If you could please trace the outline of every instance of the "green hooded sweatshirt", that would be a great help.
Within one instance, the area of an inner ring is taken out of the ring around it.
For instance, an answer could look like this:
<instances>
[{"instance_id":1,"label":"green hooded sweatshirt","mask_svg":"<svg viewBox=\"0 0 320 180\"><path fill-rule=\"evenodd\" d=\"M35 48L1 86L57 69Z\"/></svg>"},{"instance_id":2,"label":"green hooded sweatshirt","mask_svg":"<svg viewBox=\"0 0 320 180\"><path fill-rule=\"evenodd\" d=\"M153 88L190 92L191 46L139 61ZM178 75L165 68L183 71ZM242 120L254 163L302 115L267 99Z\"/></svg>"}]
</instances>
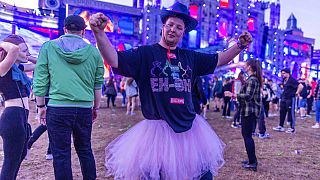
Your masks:
<instances>
[{"instance_id":1,"label":"green hooded sweatshirt","mask_svg":"<svg viewBox=\"0 0 320 180\"><path fill-rule=\"evenodd\" d=\"M45 96L49 91L49 101L48 106L59 107L92 107L94 99L94 89L101 89L103 82L104 66L102 58L97 48L85 42L80 36L67 34L60 37L58 39L49 41L43 44L41 48L34 73L33 84L33 91L36 96Z\"/></svg>"}]
</instances>

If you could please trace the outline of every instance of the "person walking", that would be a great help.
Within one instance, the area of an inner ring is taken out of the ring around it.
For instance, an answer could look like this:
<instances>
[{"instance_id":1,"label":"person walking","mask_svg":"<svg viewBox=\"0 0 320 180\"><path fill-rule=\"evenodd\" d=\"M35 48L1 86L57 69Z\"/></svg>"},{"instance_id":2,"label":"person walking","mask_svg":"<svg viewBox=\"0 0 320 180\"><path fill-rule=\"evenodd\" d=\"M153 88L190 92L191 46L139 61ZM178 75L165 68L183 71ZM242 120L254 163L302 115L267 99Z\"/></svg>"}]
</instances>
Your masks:
<instances>
[{"instance_id":1,"label":"person walking","mask_svg":"<svg viewBox=\"0 0 320 180\"><path fill-rule=\"evenodd\" d=\"M195 79L191 90L192 94L192 100L194 107L195 111L199 116L202 113L204 108L207 104L207 100L203 87L202 79L200 77L196 77ZM206 112L204 112L203 116L206 120Z\"/></svg>"},{"instance_id":2,"label":"person walking","mask_svg":"<svg viewBox=\"0 0 320 180\"><path fill-rule=\"evenodd\" d=\"M235 81L233 85L233 96L235 104L235 110L233 123L231 125L232 128L239 128L241 125L240 121L240 117L241 107L239 101L237 99L237 95L239 94L242 87L245 83L246 79L243 71L241 71L238 76L238 77Z\"/></svg>"},{"instance_id":3,"label":"person walking","mask_svg":"<svg viewBox=\"0 0 320 180\"><path fill-rule=\"evenodd\" d=\"M47 126L45 124L41 124L40 122L40 124L32 133L28 141L28 146L27 144L28 151L30 151L33 145L40 137L43 134L47 131ZM47 150L45 157L46 160L52 160L53 158L51 151L51 149L50 142L49 142ZM47 106L49 100L48 96L48 92L45 97L45 105ZM38 120L38 117L37 118Z\"/></svg>"},{"instance_id":4,"label":"person walking","mask_svg":"<svg viewBox=\"0 0 320 180\"><path fill-rule=\"evenodd\" d=\"M232 83L230 78L228 78L230 77L226 78L224 83L223 86L223 97L224 103L222 117L230 119L231 118L233 118L229 115L231 115L231 105L232 89Z\"/></svg>"},{"instance_id":5,"label":"person walking","mask_svg":"<svg viewBox=\"0 0 320 180\"><path fill-rule=\"evenodd\" d=\"M105 93L107 97L107 108L109 108L110 102L111 101L113 107L117 106L115 104L115 102L117 94L117 86L113 76L110 76L107 82L106 83Z\"/></svg>"},{"instance_id":6,"label":"person walking","mask_svg":"<svg viewBox=\"0 0 320 180\"><path fill-rule=\"evenodd\" d=\"M125 107L126 105L126 96L125 87L126 81L126 77L122 77L120 83L120 92L122 96L122 107Z\"/></svg>"},{"instance_id":7,"label":"person walking","mask_svg":"<svg viewBox=\"0 0 320 180\"><path fill-rule=\"evenodd\" d=\"M91 141L92 123L97 117L101 99L104 69L103 61L98 50L93 46L87 43L83 39L84 31L86 27L85 23L82 17L75 15L70 15L64 19L64 30L65 34L54 40L49 41L43 44L41 48L35 70L33 82L33 90L36 97L37 106L39 109L39 117L41 122L47 126L53 159L53 163L55 179L73 179L72 175L71 160L71 134L72 136L75 149L79 158L83 179L96 179L96 169L95 160L92 152ZM44 96L49 92L49 101L47 106L45 106Z\"/></svg>"},{"instance_id":8,"label":"person walking","mask_svg":"<svg viewBox=\"0 0 320 180\"><path fill-rule=\"evenodd\" d=\"M217 76L214 76L214 85L213 92L215 108L214 112L220 112L220 108L222 111L223 105L223 95L224 97L223 90L223 84L221 80L220 79L219 81Z\"/></svg>"},{"instance_id":9,"label":"person walking","mask_svg":"<svg viewBox=\"0 0 320 180\"><path fill-rule=\"evenodd\" d=\"M126 95L128 97L127 106L127 110L126 114L129 115L135 115L134 110L135 110L136 102L138 94L138 87L134 79L130 77L128 77L125 85Z\"/></svg>"},{"instance_id":10,"label":"person walking","mask_svg":"<svg viewBox=\"0 0 320 180\"><path fill-rule=\"evenodd\" d=\"M273 130L281 132L285 132L284 126L284 122L286 118L286 116L288 117L288 121L290 124L290 128L288 128L286 132L289 133L294 133L295 131L295 108L296 96L302 91L303 87L303 85L299 84L297 80L293 78L290 74L290 70L287 68L283 69L282 69L281 73L283 78L283 92L281 96L280 107L280 119L279 126L273 128Z\"/></svg>"}]
</instances>

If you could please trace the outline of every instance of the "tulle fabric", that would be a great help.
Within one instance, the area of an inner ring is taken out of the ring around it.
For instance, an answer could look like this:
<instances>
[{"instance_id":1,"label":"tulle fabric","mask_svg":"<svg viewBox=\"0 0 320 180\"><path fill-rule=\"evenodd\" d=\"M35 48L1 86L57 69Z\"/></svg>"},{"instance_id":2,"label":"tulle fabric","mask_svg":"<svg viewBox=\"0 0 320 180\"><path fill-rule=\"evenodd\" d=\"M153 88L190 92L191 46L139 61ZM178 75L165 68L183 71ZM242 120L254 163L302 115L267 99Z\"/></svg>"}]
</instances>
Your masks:
<instances>
[{"instance_id":1,"label":"tulle fabric","mask_svg":"<svg viewBox=\"0 0 320 180\"><path fill-rule=\"evenodd\" d=\"M115 179L137 180L144 179L153 179L177 180L198 179L209 170L214 176L218 174L218 169L222 167L224 163L223 153L225 145L216 134L203 117L197 115L190 130L182 133L175 133L164 120L144 120L139 123L117 138L107 146L106 151L105 166L107 170L107 176L114 176Z\"/></svg>"}]
</instances>

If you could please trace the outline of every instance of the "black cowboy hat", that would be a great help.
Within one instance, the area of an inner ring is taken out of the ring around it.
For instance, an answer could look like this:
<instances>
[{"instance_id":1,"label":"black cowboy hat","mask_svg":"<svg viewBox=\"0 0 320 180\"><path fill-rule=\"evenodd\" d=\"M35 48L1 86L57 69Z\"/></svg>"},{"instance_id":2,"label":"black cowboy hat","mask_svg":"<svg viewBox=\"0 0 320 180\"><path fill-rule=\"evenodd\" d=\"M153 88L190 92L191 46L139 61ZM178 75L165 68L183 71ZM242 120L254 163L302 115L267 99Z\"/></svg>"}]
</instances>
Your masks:
<instances>
[{"instance_id":1,"label":"black cowboy hat","mask_svg":"<svg viewBox=\"0 0 320 180\"><path fill-rule=\"evenodd\" d=\"M166 9L162 9L161 14L161 19L163 24L165 23L168 17L176 17L181 19L184 21L185 27L186 28L185 32L188 32L196 28L198 21L190 16L189 15L188 7L178 2L177 2L170 7Z\"/></svg>"}]
</instances>

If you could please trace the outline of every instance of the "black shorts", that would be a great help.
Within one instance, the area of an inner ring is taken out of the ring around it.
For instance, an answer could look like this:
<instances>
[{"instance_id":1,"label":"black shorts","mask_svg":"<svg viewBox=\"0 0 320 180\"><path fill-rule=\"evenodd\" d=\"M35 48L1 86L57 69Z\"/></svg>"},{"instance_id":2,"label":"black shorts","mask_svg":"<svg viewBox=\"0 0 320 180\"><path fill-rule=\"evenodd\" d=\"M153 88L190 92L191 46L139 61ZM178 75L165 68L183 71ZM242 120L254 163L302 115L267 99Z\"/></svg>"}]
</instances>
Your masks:
<instances>
[{"instance_id":1,"label":"black shorts","mask_svg":"<svg viewBox=\"0 0 320 180\"><path fill-rule=\"evenodd\" d=\"M220 99L223 98L223 93L219 93L221 94L216 94L216 96L215 97Z\"/></svg>"},{"instance_id":2,"label":"black shorts","mask_svg":"<svg viewBox=\"0 0 320 180\"><path fill-rule=\"evenodd\" d=\"M278 104L279 102L279 98L275 97L277 98L272 99L272 103L274 104Z\"/></svg>"},{"instance_id":3,"label":"black shorts","mask_svg":"<svg viewBox=\"0 0 320 180\"><path fill-rule=\"evenodd\" d=\"M128 97L131 97L129 98L133 97L137 97L139 95L137 94L134 95Z\"/></svg>"}]
</instances>

